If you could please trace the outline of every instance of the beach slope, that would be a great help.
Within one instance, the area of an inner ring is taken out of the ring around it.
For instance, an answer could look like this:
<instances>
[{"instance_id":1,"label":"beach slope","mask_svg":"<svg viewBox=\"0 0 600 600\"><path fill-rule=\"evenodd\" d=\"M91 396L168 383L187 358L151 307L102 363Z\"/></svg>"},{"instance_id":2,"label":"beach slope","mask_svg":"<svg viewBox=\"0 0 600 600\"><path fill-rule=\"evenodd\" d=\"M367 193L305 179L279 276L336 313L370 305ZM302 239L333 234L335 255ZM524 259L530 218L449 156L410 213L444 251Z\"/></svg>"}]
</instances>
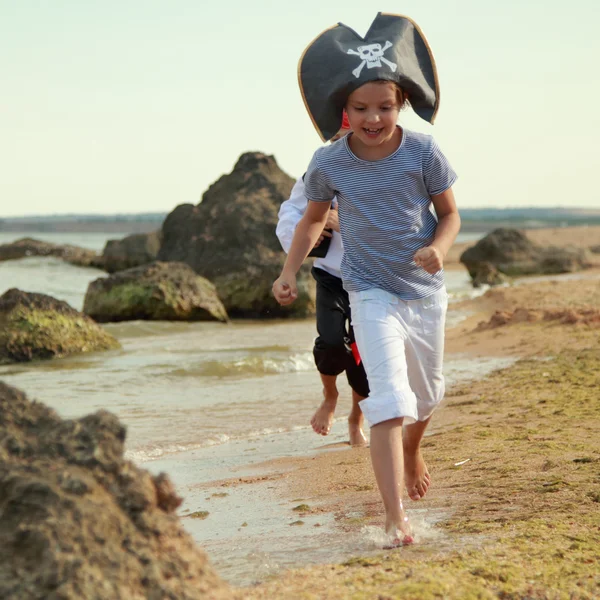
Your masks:
<instances>
[{"instance_id":1,"label":"beach slope","mask_svg":"<svg viewBox=\"0 0 600 600\"><path fill-rule=\"evenodd\" d=\"M431 599L590 599L600 597L600 532L598 517L600 510L600 344L600 277L592 271L583 278L557 278L490 290L480 298L462 304L469 317L448 333L448 352L476 356L511 356L519 358L512 366L452 389L437 414L423 448L434 481L426 500L408 506L435 517L432 527L414 546L356 557L346 562L288 571L255 587L238 590L239 598L350 599L376 598ZM370 465L368 449L347 449L336 452L322 452L312 457L282 460L274 465L287 475L277 480L276 492L288 500L303 499L308 509L334 513L337 527L351 535L370 527L381 526L383 514Z\"/></svg>"}]
</instances>

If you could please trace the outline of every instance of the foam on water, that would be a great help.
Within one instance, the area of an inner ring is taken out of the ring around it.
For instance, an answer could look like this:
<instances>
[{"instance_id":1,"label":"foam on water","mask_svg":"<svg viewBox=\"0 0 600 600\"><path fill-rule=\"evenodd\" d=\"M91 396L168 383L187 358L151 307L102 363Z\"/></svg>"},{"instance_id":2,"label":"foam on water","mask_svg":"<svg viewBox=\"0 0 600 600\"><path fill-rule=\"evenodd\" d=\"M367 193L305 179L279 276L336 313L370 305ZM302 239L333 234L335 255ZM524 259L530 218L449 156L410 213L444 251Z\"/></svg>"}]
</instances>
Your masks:
<instances>
[{"instance_id":1,"label":"foam on water","mask_svg":"<svg viewBox=\"0 0 600 600\"><path fill-rule=\"evenodd\" d=\"M150 445L126 450L124 454L125 458L140 464L163 458L169 455L183 453L215 445L224 444L230 441L231 437L225 434L221 434L206 438L201 443L183 444L159 445Z\"/></svg>"},{"instance_id":2,"label":"foam on water","mask_svg":"<svg viewBox=\"0 0 600 600\"><path fill-rule=\"evenodd\" d=\"M180 369L170 372L174 376L193 376L224 377L256 376L280 373L310 371L314 369L314 361L311 351L303 353L277 357L247 356L239 360L231 361L208 361L192 371Z\"/></svg>"}]
</instances>

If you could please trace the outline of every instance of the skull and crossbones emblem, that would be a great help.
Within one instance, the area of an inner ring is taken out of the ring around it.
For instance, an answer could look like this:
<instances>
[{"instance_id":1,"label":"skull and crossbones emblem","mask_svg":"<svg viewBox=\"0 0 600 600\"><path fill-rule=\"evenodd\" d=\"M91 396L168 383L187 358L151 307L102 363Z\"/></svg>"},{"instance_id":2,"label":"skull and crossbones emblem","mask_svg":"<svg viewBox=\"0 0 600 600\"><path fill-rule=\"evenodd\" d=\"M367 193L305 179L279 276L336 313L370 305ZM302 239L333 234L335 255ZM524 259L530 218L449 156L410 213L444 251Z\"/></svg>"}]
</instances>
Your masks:
<instances>
[{"instance_id":1,"label":"skull and crossbones emblem","mask_svg":"<svg viewBox=\"0 0 600 600\"><path fill-rule=\"evenodd\" d=\"M388 66L394 73L397 68L396 64L386 59L383 55L386 50L393 45L387 40L383 47L378 43L360 46L356 50L350 49L347 50L347 54L355 55L360 57L362 61L358 67L352 71L357 79L366 64L368 69L382 66L382 62Z\"/></svg>"}]
</instances>

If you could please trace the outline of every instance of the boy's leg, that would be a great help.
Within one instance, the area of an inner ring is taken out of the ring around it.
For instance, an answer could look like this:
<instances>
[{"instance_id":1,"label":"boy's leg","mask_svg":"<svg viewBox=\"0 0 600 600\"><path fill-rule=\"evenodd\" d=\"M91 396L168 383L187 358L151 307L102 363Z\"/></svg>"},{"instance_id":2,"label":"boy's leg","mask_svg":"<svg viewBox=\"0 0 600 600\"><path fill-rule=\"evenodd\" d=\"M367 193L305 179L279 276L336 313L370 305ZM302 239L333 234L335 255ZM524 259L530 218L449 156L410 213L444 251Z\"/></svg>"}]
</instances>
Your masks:
<instances>
[{"instance_id":1,"label":"boy's leg","mask_svg":"<svg viewBox=\"0 0 600 600\"><path fill-rule=\"evenodd\" d=\"M321 435L327 435L332 425L338 396L338 392L336 383L337 377L346 368L347 360L347 353L344 340L345 334L345 311L339 297L339 289L343 290L340 279L321 269L313 268L312 273L317 284L316 291L316 321L318 336L315 341L313 352L316 366L319 372L323 386L324 400L314 414L311 420L311 424L315 432Z\"/></svg>"},{"instance_id":2,"label":"boy's leg","mask_svg":"<svg viewBox=\"0 0 600 600\"><path fill-rule=\"evenodd\" d=\"M351 312L348 294L343 288L340 280L340 294L342 299L345 312L347 331L345 342L347 349L347 356L346 375L348 383L352 390L352 408L348 418L349 441L350 445L359 447L366 446L368 442L363 430L364 417L361 409L359 403L368 397L369 393L368 381L364 367L361 360L357 365L356 358L351 349L351 345L356 343L353 330L351 323Z\"/></svg>"},{"instance_id":3,"label":"boy's leg","mask_svg":"<svg viewBox=\"0 0 600 600\"><path fill-rule=\"evenodd\" d=\"M360 396L353 388L352 390L352 408L348 418L349 442L351 446L363 447L369 444L363 430L364 417L361 409L359 403L367 397Z\"/></svg>"},{"instance_id":4,"label":"boy's leg","mask_svg":"<svg viewBox=\"0 0 600 600\"><path fill-rule=\"evenodd\" d=\"M336 383L337 379L337 375L326 375L320 373L321 380L323 385L323 390L324 400L314 414L310 422L312 427L315 432L321 435L327 435L329 432L333 423L334 415L338 397L338 392Z\"/></svg>"}]
</instances>

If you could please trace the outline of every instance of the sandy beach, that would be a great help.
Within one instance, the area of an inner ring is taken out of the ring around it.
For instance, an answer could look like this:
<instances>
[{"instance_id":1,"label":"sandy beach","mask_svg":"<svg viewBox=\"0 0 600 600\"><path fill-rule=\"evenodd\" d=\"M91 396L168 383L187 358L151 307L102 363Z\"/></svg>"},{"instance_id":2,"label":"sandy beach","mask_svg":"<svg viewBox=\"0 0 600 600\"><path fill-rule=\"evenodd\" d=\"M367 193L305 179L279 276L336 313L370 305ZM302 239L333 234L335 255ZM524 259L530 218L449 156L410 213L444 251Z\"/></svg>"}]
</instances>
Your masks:
<instances>
[{"instance_id":1,"label":"sandy beach","mask_svg":"<svg viewBox=\"0 0 600 600\"><path fill-rule=\"evenodd\" d=\"M466 600L473 598L589 599L600 597L600 578L597 567L600 557L599 496L600 432L600 267L583 273L518 281L509 286L492 289L476 299L461 303L467 318L447 332L447 353L469 356L511 356L517 359L512 366L451 390L435 416L423 448L434 482L426 498L416 504L407 500L418 543L398 550L376 552L338 564L328 564L284 572L259 585L236 590L239 599L292 598L296 599L397 598L425 600L431 598ZM371 536L381 526L383 511L371 469L369 450L328 443L324 437L322 450L311 456L276 460L262 465L265 474L211 483L212 487L252 486L267 479L272 493L288 503L297 527L319 527L318 519L334 516L336 528L349 536L366 532ZM527 232L539 243L591 245L600 244L600 227ZM448 268L463 268L452 259ZM452 255L458 257L463 248L455 248Z\"/></svg>"}]
</instances>

